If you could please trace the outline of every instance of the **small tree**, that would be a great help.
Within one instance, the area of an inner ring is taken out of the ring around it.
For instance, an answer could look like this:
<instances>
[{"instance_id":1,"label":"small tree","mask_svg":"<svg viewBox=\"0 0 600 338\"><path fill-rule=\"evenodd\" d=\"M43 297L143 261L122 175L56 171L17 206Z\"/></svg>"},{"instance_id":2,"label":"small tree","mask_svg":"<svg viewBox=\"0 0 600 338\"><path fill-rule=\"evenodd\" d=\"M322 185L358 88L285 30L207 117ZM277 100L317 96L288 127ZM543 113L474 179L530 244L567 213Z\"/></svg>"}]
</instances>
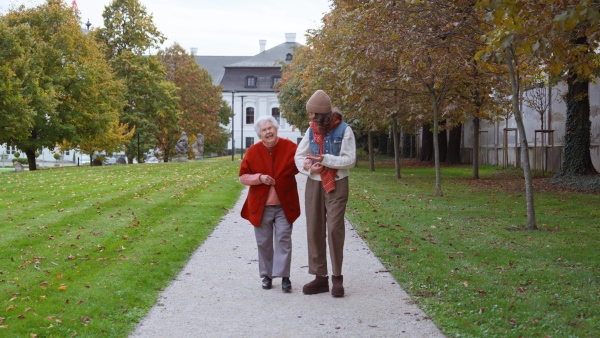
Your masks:
<instances>
[{"instance_id":1,"label":"small tree","mask_svg":"<svg viewBox=\"0 0 600 338\"><path fill-rule=\"evenodd\" d=\"M54 157L57 162L60 158L62 156L58 153L54 153L53 157Z\"/></svg>"}]
</instances>

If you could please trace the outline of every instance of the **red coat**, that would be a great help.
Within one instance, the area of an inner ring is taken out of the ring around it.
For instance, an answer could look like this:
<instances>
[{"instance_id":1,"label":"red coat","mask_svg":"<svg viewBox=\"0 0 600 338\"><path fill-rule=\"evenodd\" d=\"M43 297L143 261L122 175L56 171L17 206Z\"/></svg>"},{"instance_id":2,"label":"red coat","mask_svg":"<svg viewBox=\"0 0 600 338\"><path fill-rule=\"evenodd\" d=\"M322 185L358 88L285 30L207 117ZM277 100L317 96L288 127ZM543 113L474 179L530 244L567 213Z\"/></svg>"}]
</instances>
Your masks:
<instances>
[{"instance_id":1,"label":"red coat","mask_svg":"<svg viewBox=\"0 0 600 338\"><path fill-rule=\"evenodd\" d=\"M300 216L300 206L297 185L295 175L299 172L295 164L294 158L297 146L295 143L287 139L279 138L277 144L269 151L262 142L255 144L248 149L243 159L240 167L239 176L246 174L257 174L257 173L269 175L274 178L276 183L274 187L288 221L291 224ZM241 216L255 226L260 226L261 221L267 198L271 186L263 184L250 186L247 198L244 204L241 212Z\"/></svg>"}]
</instances>

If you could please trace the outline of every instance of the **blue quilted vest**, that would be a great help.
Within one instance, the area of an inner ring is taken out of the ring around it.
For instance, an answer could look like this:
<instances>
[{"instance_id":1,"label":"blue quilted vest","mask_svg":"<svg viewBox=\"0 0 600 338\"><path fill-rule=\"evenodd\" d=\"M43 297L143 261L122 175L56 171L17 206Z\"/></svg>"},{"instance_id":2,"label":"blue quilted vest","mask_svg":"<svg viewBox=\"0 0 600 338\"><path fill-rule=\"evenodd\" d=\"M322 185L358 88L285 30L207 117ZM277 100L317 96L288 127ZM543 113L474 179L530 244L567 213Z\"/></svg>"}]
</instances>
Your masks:
<instances>
[{"instance_id":1,"label":"blue quilted vest","mask_svg":"<svg viewBox=\"0 0 600 338\"><path fill-rule=\"evenodd\" d=\"M338 126L327 134L324 138L324 145L323 154L331 154L337 156L339 156L341 149L342 142L345 131L348 126L345 122L341 122ZM312 128L309 128L309 140L310 144L309 147L310 151L313 156L318 156L320 148L314 139L313 131Z\"/></svg>"}]
</instances>

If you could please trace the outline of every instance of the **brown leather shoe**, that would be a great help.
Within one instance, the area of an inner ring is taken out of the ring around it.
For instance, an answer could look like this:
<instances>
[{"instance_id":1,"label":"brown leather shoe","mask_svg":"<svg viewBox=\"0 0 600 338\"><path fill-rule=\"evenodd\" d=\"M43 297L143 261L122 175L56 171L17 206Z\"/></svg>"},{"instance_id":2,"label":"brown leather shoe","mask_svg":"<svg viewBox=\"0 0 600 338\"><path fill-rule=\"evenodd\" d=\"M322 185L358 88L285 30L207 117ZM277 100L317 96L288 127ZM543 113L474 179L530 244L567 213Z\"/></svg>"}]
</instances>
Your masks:
<instances>
[{"instance_id":1,"label":"brown leather shoe","mask_svg":"<svg viewBox=\"0 0 600 338\"><path fill-rule=\"evenodd\" d=\"M333 276L332 274L332 286L331 293L333 297L342 297L344 296L343 277L342 275L338 276Z\"/></svg>"},{"instance_id":2,"label":"brown leather shoe","mask_svg":"<svg viewBox=\"0 0 600 338\"><path fill-rule=\"evenodd\" d=\"M329 292L328 277L316 276L314 280L308 283L303 286L303 293L308 295L322 293Z\"/></svg>"}]
</instances>

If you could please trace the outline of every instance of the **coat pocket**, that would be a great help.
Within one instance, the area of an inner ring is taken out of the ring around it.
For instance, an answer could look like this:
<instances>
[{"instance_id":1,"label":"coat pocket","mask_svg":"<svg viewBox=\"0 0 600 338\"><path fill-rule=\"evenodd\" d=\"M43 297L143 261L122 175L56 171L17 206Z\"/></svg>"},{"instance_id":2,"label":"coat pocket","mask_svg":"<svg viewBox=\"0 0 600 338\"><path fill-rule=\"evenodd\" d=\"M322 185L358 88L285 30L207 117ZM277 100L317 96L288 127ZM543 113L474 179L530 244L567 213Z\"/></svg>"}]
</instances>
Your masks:
<instances>
[{"instance_id":1,"label":"coat pocket","mask_svg":"<svg viewBox=\"0 0 600 338\"><path fill-rule=\"evenodd\" d=\"M298 191L297 186L293 188L289 189L284 192L284 198L283 200L287 207L291 210L297 210L300 208Z\"/></svg>"},{"instance_id":2,"label":"coat pocket","mask_svg":"<svg viewBox=\"0 0 600 338\"><path fill-rule=\"evenodd\" d=\"M261 211L260 210L261 206L265 204L265 202L261 196L255 193L250 188L248 195L248 203L249 211L253 214L254 214Z\"/></svg>"}]
</instances>

